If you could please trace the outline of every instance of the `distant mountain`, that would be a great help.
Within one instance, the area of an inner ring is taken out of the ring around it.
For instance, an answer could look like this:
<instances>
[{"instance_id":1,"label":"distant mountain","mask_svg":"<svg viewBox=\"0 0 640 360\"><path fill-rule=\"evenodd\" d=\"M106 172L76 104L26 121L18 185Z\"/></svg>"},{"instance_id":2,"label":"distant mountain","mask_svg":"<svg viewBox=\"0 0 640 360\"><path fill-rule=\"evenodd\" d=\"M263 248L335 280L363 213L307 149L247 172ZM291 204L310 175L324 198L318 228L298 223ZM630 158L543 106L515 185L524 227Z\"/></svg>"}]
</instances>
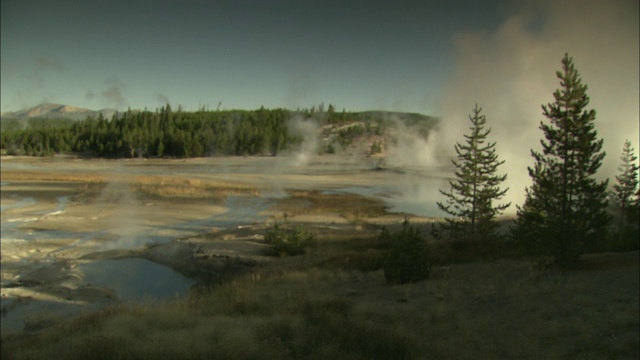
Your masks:
<instances>
[{"instance_id":1,"label":"distant mountain","mask_svg":"<svg viewBox=\"0 0 640 360\"><path fill-rule=\"evenodd\" d=\"M111 109L102 109L97 111L73 106L58 104L46 103L34 107L12 112L4 112L0 114L0 117L4 119L17 119L22 120L36 118L63 119L80 120L89 117L97 117L101 113L106 118L111 118L111 116L118 111Z\"/></svg>"}]
</instances>

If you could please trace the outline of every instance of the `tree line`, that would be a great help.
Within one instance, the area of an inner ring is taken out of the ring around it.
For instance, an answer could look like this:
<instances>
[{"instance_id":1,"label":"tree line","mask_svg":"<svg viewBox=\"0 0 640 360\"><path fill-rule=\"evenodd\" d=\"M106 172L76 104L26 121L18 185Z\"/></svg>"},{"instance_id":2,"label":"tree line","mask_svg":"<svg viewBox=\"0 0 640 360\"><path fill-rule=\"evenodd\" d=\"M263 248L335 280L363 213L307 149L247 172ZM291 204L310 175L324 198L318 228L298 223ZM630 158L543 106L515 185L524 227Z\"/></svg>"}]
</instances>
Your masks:
<instances>
[{"instance_id":1,"label":"tree line","mask_svg":"<svg viewBox=\"0 0 640 360\"><path fill-rule=\"evenodd\" d=\"M332 127L326 128L321 135L329 137L333 140L318 151L332 153L338 148L346 148L361 134L380 134L393 125L395 116L424 134L436 123L437 119L419 114L376 112L336 112L334 105L321 105L308 109L273 109L214 111L201 110L187 113L180 108L173 110L169 104L154 111L128 111L115 114L109 119L99 114L97 118L91 117L78 121L63 119L30 119L24 129L17 120L3 119L2 130L0 134L0 147L11 155L47 156L59 153L70 152L102 157L187 157L241 155L276 155L282 151L296 147L305 137L291 128L292 121L297 120L313 119L318 125L330 125L339 130L331 137ZM340 125L354 122L362 124L340 130Z\"/></svg>"},{"instance_id":2,"label":"tree line","mask_svg":"<svg viewBox=\"0 0 640 360\"><path fill-rule=\"evenodd\" d=\"M300 140L290 134L286 122L291 116L288 110L280 109L267 110L263 108L253 111L238 110L185 112L180 109L174 111L169 104L155 111L128 111L116 114L110 119L103 118L101 114L97 117L74 122L39 119L31 120L26 128L2 131L1 146L9 152L28 155L49 155L62 152L84 153L104 157L193 157L218 154L223 155L235 155L276 154L290 144Z\"/></svg>"}]
</instances>

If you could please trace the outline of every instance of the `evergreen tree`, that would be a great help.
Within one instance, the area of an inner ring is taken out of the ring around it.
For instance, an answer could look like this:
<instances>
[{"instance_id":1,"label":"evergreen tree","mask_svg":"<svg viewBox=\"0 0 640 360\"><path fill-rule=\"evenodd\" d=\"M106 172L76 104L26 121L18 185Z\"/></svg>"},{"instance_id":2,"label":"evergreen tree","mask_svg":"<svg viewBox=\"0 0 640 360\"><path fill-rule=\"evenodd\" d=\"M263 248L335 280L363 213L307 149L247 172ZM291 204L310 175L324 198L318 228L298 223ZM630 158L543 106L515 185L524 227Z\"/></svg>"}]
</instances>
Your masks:
<instances>
[{"instance_id":1,"label":"evergreen tree","mask_svg":"<svg viewBox=\"0 0 640 360\"><path fill-rule=\"evenodd\" d=\"M540 127L546 140L541 140L542 152L531 150L531 154L535 161L534 168L529 167L529 174L533 181L532 186L526 189L526 200L522 207L518 207L518 216L513 233L516 240L520 241L532 257L551 256L557 265L570 265L576 261L581 253L587 251L606 236L608 224L610 220L605 210L607 205L606 190L608 181L598 182L594 177L605 155L602 150L603 140L597 140L597 133L594 128L595 110L586 110L589 100L586 92L587 86L583 84L571 58L566 53L562 61L562 70L556 73L562 87L553 93L555 102L542 106L543 114L550 122L541 122Z\"/></svg>"},{"instance_id":2,"label":"evergreen tree","mask_svg":"<svg viewBox=\"0 0 640 360\"><path fill-rule=\"evenodd\" d=\"M630 223L634 222L638 222L638 191L637 187L638 183L638 165L636 164L637 156L635 156L634 151L629 140L625 140L623 151L620 158L621 164L618 169L620 173L616 178L617 183L613 187L614 191L612 195L615 202L621 213L623 220Z\"/></svg>"},{"instance_id":3,"label":"evergreen tree","mask_svg":"<svg viewBox=\"0 0 640 360\"><path fill-rule=\"evenodd\" d=\"M449 181L451 191L439 191L448 199L445 203L437 202L438 207L454 218L446 218L439 232L433 232L437 236L444 236L460 239L490 239L496 236L495 231L498 225L494 219L511 204L493 204L504 196L508 189L501 190L499 185L506 179L507 175L496 175L497 169L505 161L499 161L495 148L496 142L487 142L487 137L490 132L490 128L485 130L486 119L484 115L480 115L481 110L476 103L473 114L468 117L471 122L470 133L463 136L466 140L465 144L457 143L454 148L457 155L457 160L451 160L456 169L455 173L456 179Z\"/></svg>"}]
</instances>

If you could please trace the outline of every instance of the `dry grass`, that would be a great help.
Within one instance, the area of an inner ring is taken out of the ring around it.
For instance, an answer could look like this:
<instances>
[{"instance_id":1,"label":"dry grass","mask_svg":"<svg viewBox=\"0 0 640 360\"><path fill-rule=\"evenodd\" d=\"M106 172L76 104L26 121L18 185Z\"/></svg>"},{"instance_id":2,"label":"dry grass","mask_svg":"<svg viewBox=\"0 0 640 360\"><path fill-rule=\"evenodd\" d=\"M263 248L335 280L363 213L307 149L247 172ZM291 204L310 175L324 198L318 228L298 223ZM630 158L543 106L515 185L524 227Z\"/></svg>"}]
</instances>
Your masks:
<instances>
[{"instance_id":1,"label":"dry grass","mask_svg":"<svg viewBox=\"0 0 640 360\"><path fill-rule=\"evenodd\" d=\"M348 194L328 194L317 191L291 191L288 198L280 200L274 208L274 210L294 216L301 215L327 214L328 213L337 214L353 222L359 222L364 221L368 218L382 215L386 213L385 205L380 201L370 198Z\"/></svg>"},{"instance_id":2,"label":"dry grass","mask_svg":"<svg viewBox=\"0 0 640 360\"><path fill-rule=\"evenodd\" d=\"M313 268L275 272L264 269L207 290L192 294L187 300L163 304L144 304L128 307L112 308L36 334L4 337L2 343L2 358L28 359L57 357L66 359L95 358L178 358L280 359L295 358L373 359L435 358L602 359L637 359L639 354L638 252L612 255L619 261L602 261L602 254L587 261L585 269L567 272L532 272L526 262L511 260L483 263L455 265L448 269L436 269L433 279L411 285L389 286L380 271L367 273Z\"/></svg>"},{"instance_id":3,"label":"dry grass","mask_svg":"<svg viewBox=\"0 0 640 360\"><path fill-rule=\"evenodd\" d=\"M214 198L232 195L260 195L254 187L245 184L214 180L189 179L176 176L161 176L145 175L133 176L122 174L56 172L20 170L3 170L0 177L2 181L61 182L76 182L90 185L101 184L127 184L133 186L133 189L150 196L173 198L178 197L205 198Z\"/></svg>"},{"instance_id":4,"label":"dry grass","mask_svg":"<svg viewBox=\"0 0 640 360\"><path fill-rule=\"evenodd\" d=\"M3 170L0 174L0 179L3 181L44 181L67 182L98 183L106 182L106 175L99 173L86 173L80 172L76 173L68 172L51 172L41 171L19 170Z\"/></svg>"},{"instance_id":5,"label":"dry grass","mask_svg":"<svg viewBox=\"0 0 640 360\"><path fill-rule=\"evenodd\" d=\"M246 195L258 195L259 193L256 189L248 185L237 183L226 182L218 180L187 179L178 177L142 175L135 177L135 186L137 190L151 196L166 197L200 197L213 198L239 194Z\"/></svg>"}]
</instances>

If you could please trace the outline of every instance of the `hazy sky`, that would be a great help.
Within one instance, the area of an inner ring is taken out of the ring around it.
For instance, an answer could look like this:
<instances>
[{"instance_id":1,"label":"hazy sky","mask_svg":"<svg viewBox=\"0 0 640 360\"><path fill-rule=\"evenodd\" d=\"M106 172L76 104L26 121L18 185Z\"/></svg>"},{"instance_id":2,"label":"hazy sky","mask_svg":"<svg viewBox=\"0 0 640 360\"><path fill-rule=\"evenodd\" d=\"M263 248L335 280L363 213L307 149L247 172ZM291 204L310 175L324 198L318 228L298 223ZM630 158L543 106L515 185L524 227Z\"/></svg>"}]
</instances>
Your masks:
<instances>
[{"instance_id":1,"label":"hazy sky","mask_svg":"<svg viewBox=\"0 0 640 360\"><path fill-rule=\"evenodd\" d=\"M432 133L424 148L412 150L413 159L429 159L439 149L451 150L468 130L468 116L477 101L486 117L501 158L507 161L502 170L509 174L510 199L519 204L529 179L526 167L532 164L530 149L540 150L541 105L553 102L553 92L560 86L555 74L565 53L571 55L591 98L589 108L597 109L596 129L605 142L606 159L600 177L613 179L625 138L630 140L637 153L639 149L640 15L638 0L421 0L417 1L333 0L252 0L216 1L177 0L69 1L1 0L1 111L16 110L47 102L90 108L155 109L167 103L193 111L205 105L210 109L255 109L259 107L307 108L322 103L335 105L338 110L386 110L416 112L442 117L441 127Z\"/></svg>"},{"instance_id":2,"label":"hazy sky","mask_svg":"<svg viewBox=\"0 0 640 360\"><path fill-rule=\"evenodd\" d=\"M384 109L438 114L443 84L452 74L454 63L453 38L460 32L492 32L514 8L508 1L352 1L292 1L270 0L200 1L192 0L58 1L2 0L1 20L2 111L16 110L48 101L90 108L156 108L166 103L183 105L188 110L202 106L230 108L284 107L293 108L332 103L340 110Z\"/></svg>"}]
</instances>

